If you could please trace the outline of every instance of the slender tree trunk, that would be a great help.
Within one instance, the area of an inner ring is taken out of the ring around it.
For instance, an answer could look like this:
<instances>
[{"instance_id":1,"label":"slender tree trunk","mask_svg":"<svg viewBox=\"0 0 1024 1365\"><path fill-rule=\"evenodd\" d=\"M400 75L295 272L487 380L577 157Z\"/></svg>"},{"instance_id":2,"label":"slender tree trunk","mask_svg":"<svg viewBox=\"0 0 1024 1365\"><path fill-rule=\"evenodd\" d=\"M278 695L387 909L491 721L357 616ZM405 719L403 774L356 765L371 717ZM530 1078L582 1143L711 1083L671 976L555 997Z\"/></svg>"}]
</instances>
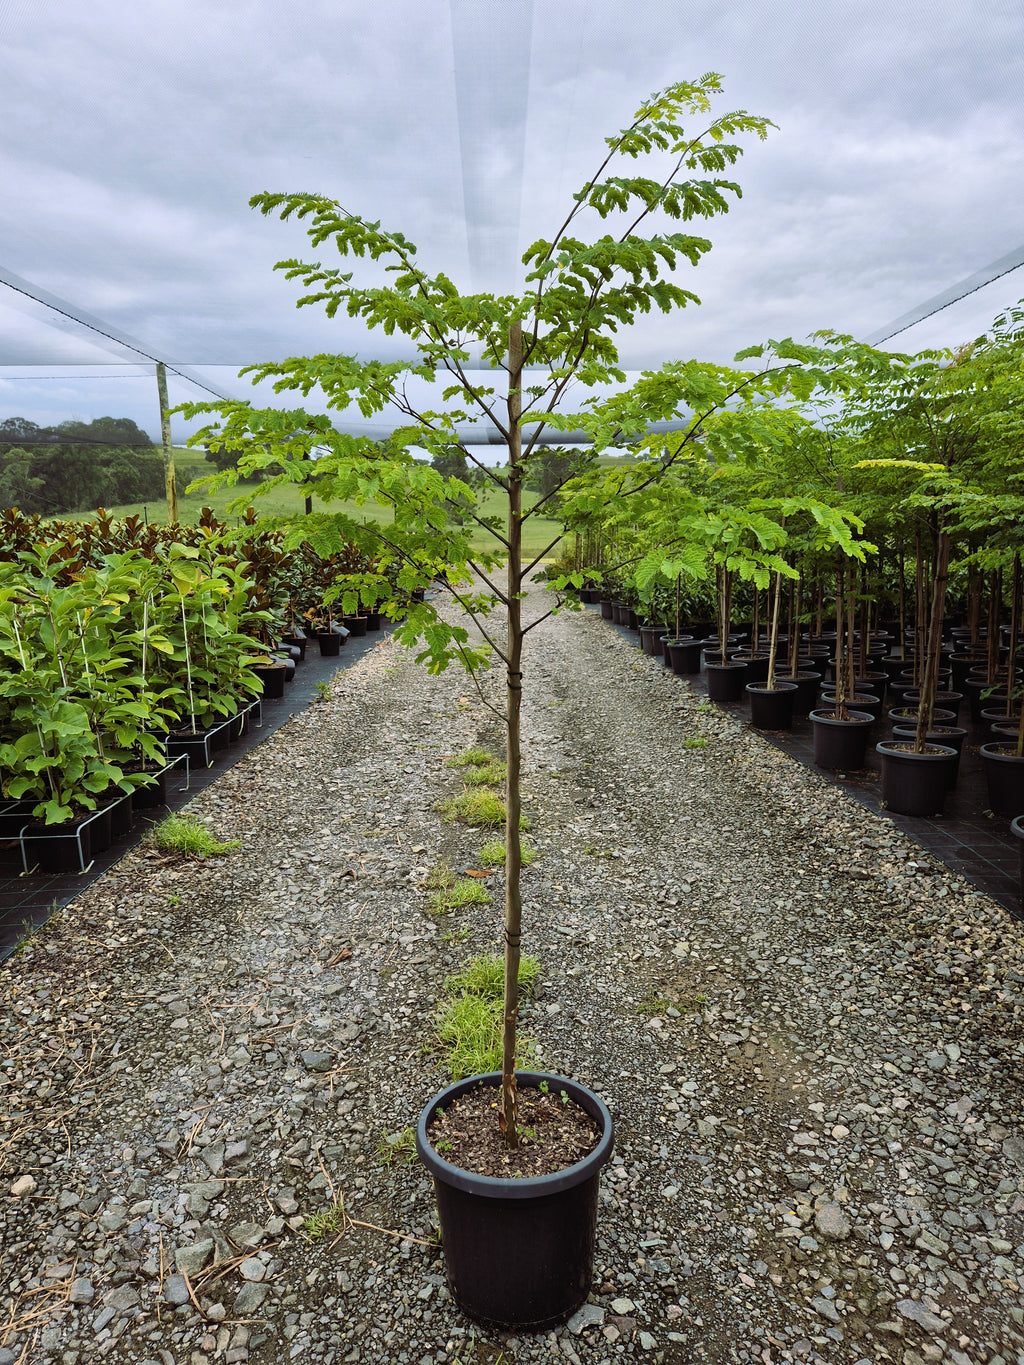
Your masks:
<instances>
[{"instance_id":1,"label":"slender tree trunk","mask_svg":"<svg viewBox=\"0 0 1024 1365\"><path fill-rule=\"evenodd\" d=\"M824 599L824 573L821 569L818 576L816 592L816 607L815 638L820 641L823 631Z\"/></svg>"},{"instance_id":2,"label":"slender tree trunk","mask_svg":"<svg viewBox=\"0 0 1024 1365\"><path fill-rule=\"evenodd\" d=\"M906 636L906 594L905 565L903 543L901 539L898 554L898 606L899 628L899 647L901 660L905 660Z\"/></svg>"},{"instance_id":3,"label":"slender tree trunk","mask_svg":"<svg viewBox=\"0 0 1024 1365\"><path fill-rule=\"evenodd\" d=\"M980 617L981 574L979 569L974 565L969 567L968 586L968 623L970 630L970 641L972 653L977 648Z\"/></svg>"},{"instance_id":4,"label":"slender tree trunk","mask_svg":"<svg viewBox=\"0 0 1024 1365\"><path fill-rule=\"evenodd\" d=\"M789 667L791 680L795 680L798 670L801 598L802 578L789 582L788 601Z\"/></svg>"},{"instance_id":5,"label":"slender tree trunk","mask_svg":"<svg viewBox=\"0 0 1024 1365\"><path fill-rule=\"evenodd\" d=\"M841 557L837 554L835 583L836 595L836 628L835 661L836 688L835 719L848 721L846 652L844 646L845 613L844 609L845 587L845 576Z\"/></svg>"},{"instance_id":6,"label":"slender tree trunk","mask_svg":"<svg viewBox=\"0 0 1024 1365\"><path fill-rule=\"evenodd\" d=\"M755 654L759 650L760 640L760 594L756 585L753 586L753 605L752 632L751 655Z\"/></svg>"},{"instance_id":7,"label":"slender tree trunk","mask_svg":"<svg viewBox=\"0 0 1024 1365\"><path fill-rule=\"evenodd\" d=\"M995 570L990 577L989 588L989 605L987 627L987 682L991 685L995 684L998 678L998 657L999 619L1001 612L1001 572Z\"/></svg>"},{"instance_id":8,"label":"slender tree trunk","mask_svg":"<svg viewBox=\"0 0 1024 1365\"><path fill-rule=\"evenodd\" d=\"M507 650L508 660L506 706L506 865L505 940L501 1112L499 1120L507 1147L518 1146L515 1064L519 995L518 984L521 944L521 851L519 826L521 807L520 776L521 755L520 740L522 626L521 613L522 453L520 428L522 365L522 325L514 322L509 331L509 388L508 405L509 439L509 489L507 538L509 543L507 578Z\"/></svg>"},{"instance_id":9,"label":"slender tree trunk","mask_svg":"<svg viewBox=\"0 0 1024 1365\"><path fill-rule=\"evenodd\" d=\"M775 579L775 586L774 601L772 611L771 630L769 644L769 658L767 682L767 690L776 689L776 660L781 599L782 574L777 572Z\"/></svg>"},{"instance_id":10,"label":"slender tree trunk","mask_svg":"<svg viewBox=\"0 0 1024 1365\"><path fill-rule=\"evenodd\" d=\"M1007 680L1007 717L1011 716L1014 697L1015 671L1016 662L1017 644L1020 627L1020 608L1021 566L1020 553L1016 551L1013 561L1011 588L1011 608L1009 650L1006 676ZM1024 712L1024 698L1021 698L1022 712Z\"/></svg>"},{"instance_id":11,"label":"slender tree trunk","mask_svg":"<svg viewBox=\"0 0 1024 1365\"><path fill-rule=\"evenodd\" d=\"M923 636L925 613L924 563L921 536L918 530L915 541L916 553L916 600L915 615L913 681L918 689L921 685L921 664L924 653L924 645Z\"/></svg>"},{"instance_id":12,"label":"slender tree trunk","mask_svg":"<svg viewBox=\"0 0 1024 1365\"><path fill-rule=\"evenodd\" d=\"M919 711L914 746L914 752L924 753L927 735L932 726L935 696L937 688L942 628L948 577L948 567L950 551L950 536L940 528L938 538L936 563L933 578L926 660L918 707Z\"/></svg>"},{"instance_id":13,"label":"slender tree trunk","mask_svg":"<svg viewBox=\"0 0 1024 1365\"><path fill-rule=\"evenodd\" d=\"M681 574L677 574L675 589L675 633L674 637L678 642L681 632Z\"/></svg>"},{"instance_id":14,"label":"slender tree trunk","mask_svg":"<svg viewBox=\"0 0 1024 1365\"><path fill-rule=\"evenodd\" d=\"M845 654L847 675L846 682L848 698L852 700L857 695L855 681L855 651L854 640L856 624L856 611L857 579L855 566L851 565L847 578L846 623L846 650Z\"/></svg>"}]
</instances>

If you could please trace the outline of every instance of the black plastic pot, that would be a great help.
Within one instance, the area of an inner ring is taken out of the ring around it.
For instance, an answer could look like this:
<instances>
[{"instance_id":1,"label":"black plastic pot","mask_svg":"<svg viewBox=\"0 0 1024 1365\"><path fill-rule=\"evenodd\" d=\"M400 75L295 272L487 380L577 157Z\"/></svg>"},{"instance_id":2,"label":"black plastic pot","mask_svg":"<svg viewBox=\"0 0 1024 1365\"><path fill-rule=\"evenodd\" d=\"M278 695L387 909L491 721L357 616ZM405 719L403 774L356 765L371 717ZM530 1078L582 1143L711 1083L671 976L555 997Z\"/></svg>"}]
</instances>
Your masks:
<instances>
[{"instance_id":1,"label":"black plastic pot","mask_svg":"<svg viewBox=\"0 0 1024 1365\"><path fill-rule=\"evenodd\" d=\"M979 750L988 787L989 807L995 814L1015 818L1024 813L1024 757L1017 757L1014 744L985 744Z\"/></svg>"},{"instance_id":2,"label":"black plastic pot","mask_svg":"<svg viewBox=\"0 0 1024 1365\"><path fill-rule=\"evenodd\" d=\"M887 712L887 719L895 726L916 726L918 715L918 708L914 706L901 706L890 708ZM932 725L947 725L954 724L956 719L954 713L937 707L932 710Z\"/></svg>"},{"instance_id":3,"label":"black plastic pot","mask_svg":"<svg viewBox=\"0 0 1024 1365\"><path fill-rule=\"evenodd\" d=\"M150 809L167 804L167 779L170 769L165 766L155 771L149 771L148 775L154 780L144 785L139 785L133 789L132 800L134 810Z\"/></svg>"},{"instance_id":4,"label":"black plastic pot","mask_svg":"<svg viewBox=\"0 0 1024 1365\"><path fill-rule=\"evenodd\" d=\"M793 681L796 685L796 691L793 702L793 716L806 716L816 706L818 694L821 682L821 673L809 668L798 672L795 679L788 672L785 676L784 681Z\"/></svg>"},{"instance_id":5,"label":"black plastic pot","mask_svg":"<svg viewBox=\"0 0 1024 1365\"><path fill-rule=\"evenodd\" d=\"M318 632L317 636L321 657L334 657L338 655L344 638L339 635L329 632Z\"/></svg>"},{"instance_id":6,"label":"black plastic pot","mask_svg":"<svg viewBox=\"0 0 1024 1365\"><path fill-rule=\"evenodd\" d=\"M698 639L685 639L667 643L666 647L674 673L681 675L699 674L702 644Z\"/></svg>"},{"instance_id":7,"label":"black plastic pot","mask_svg":"<svg viewBox=\"0 0 1024 1365\"><path fill-rule=\"evenodd\" d=\"M612 619L614 624L628 627L630 610L627 604L622 602L612 602Z\"/></svg>"},{"instance_id":8,"label":"black plastic pot","mask_svg":"<svg viewBox=\"0 0 1024 1365\"><path fill-rule=\"evenodd\" d=\"M39 823L28 824L22 831L25 862L29 870L36 868L41 874L52 875L82 872L91 862L94 855L92 836L96 823L91 813L76 820L58 825Z\"/></svg>"},{"instance_id":9,"label":"black plastic pot","mask_svg":"<svg viewBox=\"0 0 1024 1365\"><path fill-rule=\"evenodd\" d=\"M986 730L989 742L1003 742L1002 740L996 741L994 737L994 726L1000 726L1005 727L1009 725L1016 729L1019 722L1020 713L1019 709L1012 709L1008 714L1004 702L1000 705L982 708L980 714L980 722Z\"/></svg>"},{"instance_id":10,"label":"black plastic pot","mask_svg":"<svg viewBox=\"0 0 1024 1365\"><path fill-rule=\"evenodd\" d=\"M497 1089L502 1078L499 1071L458 1081L435 1096L423 1109L417 1127L417 1153L434 1180L446 1271L453 1297L466 1314L485 1325L540 1331L563 1322L586 1301L592 1279L600 1170L612 1154L613 1128L610 1113L597 1095L572 1080L541 1073L517 1072L519 1090L546 1082L556 1094L563 1090L596 1121L602 1133L596 1148L579 1163L553 1175L524 1179L503 1179L479 1175L449 1164L429 1142L428 1129L437 1108L443 1109L463 1093L480 1084Z\"/></svg>"},{"instance_id":11,"label":"black plastic pot","mask_svg":"<svg viewBox=\"0 0 1024 1365\"><path fill-rule=\"evenodd\" d=\"M367 634L368 626L367 616L360 614L354 615L345 615L344 620L345 626L353 637L363 637Z\"/></svg>"},{"instance_id":12,"label":"black plastic pot","mask_svg":"<svg viewBox=\"0 0 1024 1365\"><path fill-rule=\"evenodd\" d=\"M919 817L930 817L941 813L946 795L954 780L957 752L952 747L939 744L927 744L924 752L916 753L908 746L912 741L893 738L876 744L881 766L881 796L884 807L894 813Z\"/></svg>"},{"instance_id":13,"label":"black plastic pot","mask_svg":"<svg viewBox=\"0 0 1024 1365\"><path fill-rule=\"evenodd\" d=\"M706 667L708 694L710 700L725 703L737 702L743 698L746 678L746 665L737 662L713 663L708 662Z\"/></svg>"},{"instance_id":14,"label":"black plastic pot","mask_svg":"<svg viewBox=\"0 0 1024 1365\"><path fill-rule=\"evenodd\" d=\"M845 721L837 720L832 712L824 710L811 710L810 715L814 736L814 759L817 766L835 769L854 770L863 768L868 738L875 717L860 711L848 711L849 719Z\"/></svg>"},{"instance_id":15,"label":"black plastic pot","mask_svg":"<svg viewBox=\"0 0 1024 1365\"><path fill-rule=\"evenodd\" d=\"M847 698L847 706L861 712L869 713L873 719L879 719L882 711L882 701L870 693L862 694L858 693L851 697ZM822 690L821 698L823 707L834 706L836 695L834 687L829 687Z\"/></svg>"},{"instance_id":16,"label":"black plastic pot","mask_svg":"<svg viewBox=\"0 0 1024 1365\"><path fill-rule=\"evenodd\" d=\"M641 625L639 629L641 646L645 654L654 657L662 657L662 642L666 633L664 624L656 625Z\"/></svg>"},{"instance_id":17,"label":"black plastic pot","mask_svg":"<svg viewBox=\"0 0 1024 1365\"><path fill-rule=\"evenodd\" d=\"M1018 841L1019 863L1019 901L1024 912L1024 813L1011 822L1010 829L1011 833Z\"/></svg>"},{"instance_id":18,"label":"black plastic pot","mask_svg":"<svg viewBox=\"0 0 1024 1365\"><path fill-rule=\"evenodd\" d=\"M111 841L124 838L129 834L132 826L133 806L132 793L120 793L112 799L106 809L110 824Z\"/></svg>"},{"instance_id":19,"label":"black plastic pot","mask_svg":"<svg viewBox=\"0 0 1024 1365\"><path fill-rule=\"evenodd\" d=\"M793 712L797 689L796 683L777 680L775 689L769 690L766 682L748 682L745 689L750 701L752 723L756 728L768 730L787 730L792 728Z\"/></svg>"},{"instance_id":20,"label":"black plastic pot","mask_svg":"<svg viewBox=\"0 0 1024 1365\"><path fill-rule=\"evenodd\" d=\"M299 651L297 657L299 661L304 661L306 654L306 648L308 641L305 634L299 635L284 635L281 639L281 643Z\"/></svg>"},{"instance_id":21,"label":"black plastic pot","mask_svg":"<svg viewBox=\"0 0 1024 1365\"><path fill-rule=\"evenodd\" d=\"M601 614L603 619L613 621L613 604L611 600L605 599L600 599L600 606Z\"/></svg>"},{"instance_id":22,"label":"black plastic pot","mask_svg":"<svg viewBox=\"0 0 1024 1365\"><path fill-rule=\"evenodd\" d=\"M944 745L954 749L957 757L952 781L954 785L958 778L963 746L968 733L966 728L947 725L936 725L926 734L926 743ZM916 741L916 726L901 726L893 724L893 740L906 741Z\"/></svg>"},{"instance_id":23,"label":"black plastic pot","mask_svg":"<svg viewBox=\"0 0 1024 1365\"><path fill-rule=\"evenodd\" d=\"M755 653L743 652L735 654L733 662L742 662L746 667L746 678L748 684L765 682L768 676L769 656L764 653Z\"/></svg>"},{"instance_id":24,"label":"black plastic pot","mask_svg":"<svg viewBox=\"0 0 1024 1365\"><path fill-rule=\"evenodd\" d=\"M963 693L955 691L944 690L936 692L934 700L935 706L952 713L955 719L954 723L958 723L960 704L963 700ZM904 704L910 706L917 706L920 702L920 689L912 689L904 693Z\"/></svg>"},{"instance_id":25,"label":"black plastic pot","mask_svg":"<svg viewBox=\"0 0 1024 1365\"><path fill-rule=\"evenodd\" d=\"M262 686L262 694L265 699L275 699L283 697L286 678L286 668L284 664L278 663L270 665L253 665L250 670ZM216 737L212 737L214 741L213 747L219 747L216 743ZM227 742L227 734L225 730L225 742Z\"/></svg>"}]
</instances>

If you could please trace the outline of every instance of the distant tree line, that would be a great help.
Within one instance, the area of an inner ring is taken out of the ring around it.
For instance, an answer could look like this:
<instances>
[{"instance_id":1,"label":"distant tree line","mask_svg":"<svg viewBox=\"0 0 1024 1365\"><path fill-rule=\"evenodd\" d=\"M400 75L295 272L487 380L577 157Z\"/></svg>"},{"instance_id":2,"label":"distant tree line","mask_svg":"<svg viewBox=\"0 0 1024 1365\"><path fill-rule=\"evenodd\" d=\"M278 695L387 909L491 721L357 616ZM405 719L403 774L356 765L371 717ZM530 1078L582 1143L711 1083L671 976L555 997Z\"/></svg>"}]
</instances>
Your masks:
<instances>
[{"instance_id":1,"label":"distant tree line","mask_svg":"<svg viewBox=\"0 0 1024 1365\"><path fill-rule=\"evenodd\" d=\"M70 419L54 427L41 427L26 418L11 417L0 420L0 508L16 507L22 511L50 515L161 499L165 493L163 453L130 418L101 417L87 423Z\"/></svg>"}]
</instances>

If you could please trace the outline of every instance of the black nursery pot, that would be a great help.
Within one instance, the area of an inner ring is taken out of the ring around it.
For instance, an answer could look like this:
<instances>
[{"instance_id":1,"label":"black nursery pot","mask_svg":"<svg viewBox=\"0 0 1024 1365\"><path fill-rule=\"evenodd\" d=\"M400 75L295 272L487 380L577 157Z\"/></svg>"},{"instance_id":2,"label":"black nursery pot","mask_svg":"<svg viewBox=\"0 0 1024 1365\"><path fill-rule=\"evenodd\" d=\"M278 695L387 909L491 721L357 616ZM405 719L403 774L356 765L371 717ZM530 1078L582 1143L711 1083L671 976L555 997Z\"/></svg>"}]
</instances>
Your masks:
<instances>
[{"instance_id":1,"label":"black nursery pot","mask_svg":"<svg viewBox=\"0 0 1024 1365\"><path fill-rule=\"evenodd\" d=\"M24 830L25 841L24 850L28 869L36 868L43 875L56 875L81 872L93 859L92 835L95 825L91 814L58 826L40 822L29 824Z\"/></svg>"},{"instance_id":2,"label":"black nursery pot","mask_svg":"<svg viewBox=\"0 0 1024 1365\"><path fill-rule=\"evenodd\" d=\"M796 687L793 703L793 716L805 716L815 707L822 675L812 670L802 671L797 673L795 681ZM786 681L794 681L791 675L787 675Z\"/></svg>"},{"instance_id":3,"label":"black nursery pot","mask_svg":"<svg viewBox=\"0 0 1024 1365\"><path fill-rule=\"evenodd\" d=\"M990 808L995 814L1015 818L1024 813L1024 757L1017 758L1015 744L984 744L979 749L987 784Z\"/></svg>"},{"instance_id":4,"label":"black nursery pot","mask_svg":"<svg viewBox=\"0 0 1024 1365\"><path fill-rule=\"evenodd\" d=\"M699 673L702 644L700 640L685 638L678 641L668 641L665 646L674 672L680 675L690 675Z\"/></svg>"},{"instance_id":5,"label":"black nursery pot","mask_svg":"<svg viewBox=\"0 0 1024 1365\"><path fill-rule=\"evenodd\" d=\"M347 615L344 618L344 623L346 627L354 637L362 637L367 634L368 626L368 621L365 615L356 614L351 616Z\"/></svg>"},{"instance_id":6,"label":"black nursery pot","mask_svg":"<svg viewBox=\"0 0 1024 1365\"><path fill-rule=\"evenodd\" d=\"M329 632L318 632L317 636L321 657L333 657L338 656L343 637Z\"/></svg>"},{"instance_id":7,"label":"black nursery pot","mask_svg":"<svg viewBox=\"0 0 1024 1365\"><path fill-rule=\"evenodd\" d=\"M275 699L283 697L287 670L283 664L265 665L252 665L250 670L260 682L262 687L262 694L265 699ZM215 741L212 747L220 747Z\"/></svg>"},{"instance_id":8,"label":"black nursery pot","mask_svg":"<svg viewBox=\"0 0 1024 1365\"><path fill-rule=\"evenodd\" d=\"M951 725L937 725L926 734L926 743L931 744L946 745L956 752L956 763L953 770L953 786L958 778L963 746L968 733L965 728ZM915 741L917 731L914 725L901 726L894 723L892 731L894 741Z\"/></svg>"},{"instance_id":9,"label":"black nursery pot","mask_svg":"<svg viewBox=\"0 0 1024 1365\"><path fill-rule=\"evenodd\" d=\"M733 703L742 699L746 680L746 666L741 663L709 663L706 666L708 694L710 700L723 703Z\"/></svg>"},{"instance_id":10,"label":"black nursery pot","mask_svg":"<svg viewBox=\"0 0 1024 1365\"><path fill-rule=\"evenodd\" d=\"M613 604L611 600L607 599L600 599L600 610L603 619L613 621Z\"/></svg>"},{"instance_id":11,"label":"black nursery pot","mask_svg":"<svg viewBox=\"0 0 1024 1365\"><path fill-rule=\"evenodd\" d=\"M167 782L169 770L166 766L156 770L144 770L155 780L144 785L139 785L133 789L132 798L133 810L150 809L165 805L167 800Z\"/></svg>"},{"instance_id":12,"label":"black nursery pot","mask_svg":"<svg viewBox=\"0 0 1024 1365\"><path fill-rule=\"evenodd\" d=\"M848 710L849 719L845 721L837 720L829 710L811 710L810 715L814 733L814 761L817 766L835 769L854 770L863 769L868 737L875 718L864 711Z\"/></svg>"},{"instance_id":13,"label":"black nursery pot","mask_svg":"<svg viewBox=\"0 0 1024 1365\"><path fill-rule=\"evenodd\" d=\"M305 634L299 635L285 635L281 637L281 643L292 648L298 649L298 661L304 661L306 653L306 648L308 641Z\"/></svg>"},{"instance_id":14,"label":"black nursery pot","mask_svg":"<svg viewBox=\"0 0 1024 1365\"><path fill-rule=\"evenodd\" d=\"M610 1113L597 1095L572 1080L541 1073L517 1072L519 1090L546 1082L555 1094L563 1090L596 1121L602 1134L595 1149L576 1165L550 1175L524 1179L503 1179L479 1175L447 1163L428 1141L428 1127L436 1111L477 1085L500 1087L500 1071L461 1080L443 1090L426 1105L418 1120L416 1142L418 1155L434 1180L446 1271L453 1297L466 1314L485 1325L540 1331L562 1323L585 1302L592 1283L600 1170L612 1154L613 1128Z\"/></svg>"},{"instance_id":15,"label":"black nursery pot","mask_svg":"<svg viewBox=\"0 0 1024 1365\"><path fill-rule=\"evenodd\" d=\"M912 741L895 739L879 742L875 748L881 764L881 795L884 806L894 813L919 817L930 817L941 813L947 793L955 778L957 752L952 747L940 744L927 744L924 752L919 754L901 746L909 745Z\"/></svg>"},{"instance_id":16,"label":"black nursery pot","mask_svg":"<svg viewBox=\"0 0 1024 1365\"><path fill-rule=\"evenodd\" d=\"M793 710L797 689L796 683L777 680L775 689L769 690L766 682L749 682L745 689L750 701L752 723L756 728L770 730L787 730L792 728Z\"/></svg>"},{"instance_id":17,"label":"black nursery pot","mask_svg":"<svg viewBox=\"0 0 1024 1365\"><path fill-rule=\"evenodd\" d=\"M1011 821L1010 832L1018 840L1019 864L1019 901L1024 912L1024 814Z\"/></svg>"},{"instance_id":18,"label":"black nursery pot","mask_svg":"<svg viewBox=\"0 0 1024 1365\"><path fill-rule=\"evenodd\" d=\"M662 642L665 636L665 625L659 624L657 625L641 625L639 629L641 645L644 653L653 657L661 657L663 650Z\"/></svg>"}]
</instances>

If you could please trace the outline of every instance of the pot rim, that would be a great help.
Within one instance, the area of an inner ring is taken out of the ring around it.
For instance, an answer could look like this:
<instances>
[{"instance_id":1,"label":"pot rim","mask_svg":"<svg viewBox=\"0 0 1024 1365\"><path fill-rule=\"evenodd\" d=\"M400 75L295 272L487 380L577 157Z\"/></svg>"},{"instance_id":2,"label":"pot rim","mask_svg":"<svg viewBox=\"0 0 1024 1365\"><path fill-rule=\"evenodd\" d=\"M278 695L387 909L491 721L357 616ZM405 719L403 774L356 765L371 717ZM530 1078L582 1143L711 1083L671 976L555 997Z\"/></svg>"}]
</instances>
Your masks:
<instances>
[{"instance_id":1,"label":"pot rim","mask_svg":"<svg viewBox=\"0 0 1024 1365\"><path fill-rule=\"evenodd\" d=\"M809 712L809 719L814 723L827 725L844 726L849 725L866 726L875 723L875 717L866 712L848 709L848 720L844 721L836 718L833 713L820 709L814 709Z\"/></svg>"},{"instance_id":2,"label":"pot rim","mask_svg":"<svg viewBox=\"0 0 1024 1365\"><path fill-rule=\"evenodd\" d=\"M894 738L878 742L875 747L877 754L895 758L899 761L904 759L916 762L920 760L931 761L937 761L951 757L956 757L956 751L952 746L926 742L929 752L919 753L903 748L896 749L890 746L899 745L904 745L908 742L903 739Z\"/></svg>"},{"instance_id":3,"label":"pot rim","mask_svg":"<svg viewBox=\"0 0 1024 1365\"><path fill-rule=\"evenodd\" d=\"M613 1122L608 1108L600 1097L579 1082L551 1073L516 1070L517 1084L536 1086L545 1081L567 1091L572 1099L600 1124L601 1135L595 1148L572 1166L543 1176L510 1178L485 1176L457 1166L445 1160L431 1144L427 1135L428 1124L437 1108L445 1108L447 1103L480 1084L497 1088L503 1079L500 1071L477 1074L452 1083L433 1097L423 1109L417 1122L416 1141L418 1155L429 1173L446 1184L464 1192L490 1198L511 1199L530 1199L556 1193L580 1184L595 1174L610 1158L614 1141Z\"/></svg>"},{"instance_id":4,"label":"pot rim","mask_svg":"<svg viewBox=\"0 0 1024 1365\"><path fill-rule=\"evenodd\" d=\"M1000 753L995 750L1006 748L1015 748L1013 744L993 743L988 743L980 746L979 753L983 758L994 762L1017 763L1024 763L1024 757L1020 757L1015 753Z\"/></svg>"},{"instance_id":5,"label":"pot rim","mask_svg":"<svg viewBox=\"0 0 1024 1365\"><path fill-rule=\"evenodd\" d=\"M1024 814L1011 820L1010 827L1010 831L1015 837L1024 841Z\"/></svg>"},{"instance_id":6,"label":"pot rim","mask_svg":"<svg viewBox=\"0 0 1024 1365\"><path fill-rule=\"evenodd\" d=\"M769 689L766 682L755 682L746 684L745 690L749 692L754 691L771 694L776 692L781 693L789 693L797 690L797 684L788 679L777 679L775 689Z\"/></svg>"}]
</instances>

